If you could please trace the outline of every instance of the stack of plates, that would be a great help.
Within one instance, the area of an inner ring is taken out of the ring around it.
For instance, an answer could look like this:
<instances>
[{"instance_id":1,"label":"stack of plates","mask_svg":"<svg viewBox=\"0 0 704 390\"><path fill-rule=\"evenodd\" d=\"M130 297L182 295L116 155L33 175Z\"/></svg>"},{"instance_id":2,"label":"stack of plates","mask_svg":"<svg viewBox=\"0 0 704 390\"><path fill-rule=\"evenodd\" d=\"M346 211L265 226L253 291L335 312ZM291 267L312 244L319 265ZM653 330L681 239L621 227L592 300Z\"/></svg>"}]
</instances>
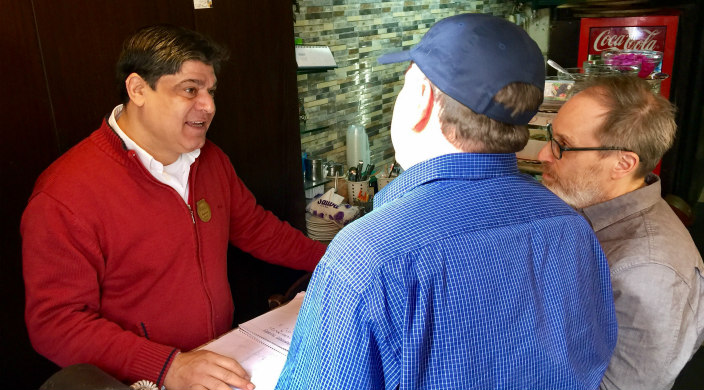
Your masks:
<instances>
[{"instance_id":1,"label":"stack of plates","mask_svg":"<svg viewBox=\"0 0 704 390\"><path fill-rule=\"evenodd\" d=\"M331 241L335 235L341 228L341 227L333 221L313 216L309 213L306 213L306 224L308 237L318 241Z\"/></svg>"}]
</instances>

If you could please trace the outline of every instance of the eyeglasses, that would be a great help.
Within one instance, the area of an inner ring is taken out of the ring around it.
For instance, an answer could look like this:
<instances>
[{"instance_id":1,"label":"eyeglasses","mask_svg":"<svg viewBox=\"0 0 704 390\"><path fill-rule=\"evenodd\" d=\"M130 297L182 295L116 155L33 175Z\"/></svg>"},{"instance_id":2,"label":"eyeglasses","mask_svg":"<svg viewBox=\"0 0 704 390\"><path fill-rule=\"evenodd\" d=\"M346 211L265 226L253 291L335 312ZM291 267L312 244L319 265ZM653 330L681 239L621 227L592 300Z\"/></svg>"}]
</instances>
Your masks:
<instances>
[{"instance_id":1,"label":"eyeglasses","mask_svg":"<svg viewBox=\"0 0 704 390\"><path fill-rule=\"evenodd\" d=\"M550 122L547 127L548 135L550 143L551 150L553 155L559 161L562 157L563 152L570 151L625 151L635 153L631 150L625 148L619 147L584 147L576 148L566 147L562 145L557 141L553 138L552 125Z\"/></svg>"}]
</instances>

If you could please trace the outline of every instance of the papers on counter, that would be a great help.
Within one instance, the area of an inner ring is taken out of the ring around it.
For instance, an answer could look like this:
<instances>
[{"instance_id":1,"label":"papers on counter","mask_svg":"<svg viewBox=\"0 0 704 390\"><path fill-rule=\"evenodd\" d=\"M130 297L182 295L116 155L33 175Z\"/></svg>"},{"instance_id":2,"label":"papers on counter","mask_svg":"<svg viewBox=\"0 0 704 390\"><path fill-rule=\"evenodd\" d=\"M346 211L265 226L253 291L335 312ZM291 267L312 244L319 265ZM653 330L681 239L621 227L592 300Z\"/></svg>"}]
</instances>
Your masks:
<instances>
[{"instance_id":1,"label":"papers on counter","mask_svg":"<svg viewBox=\"0 0 704 390\"><path fill-rule=\"evenodd\" d=\"M257 390L273 390L277 382L285 363L297 317L304 299L304 292L300 292L296 297L286 304L242 324L237 328L203 346L199 349L209 350L237 360L240 364L251 376L251 382L255 385Z\"/></svg>"}]
</instances>

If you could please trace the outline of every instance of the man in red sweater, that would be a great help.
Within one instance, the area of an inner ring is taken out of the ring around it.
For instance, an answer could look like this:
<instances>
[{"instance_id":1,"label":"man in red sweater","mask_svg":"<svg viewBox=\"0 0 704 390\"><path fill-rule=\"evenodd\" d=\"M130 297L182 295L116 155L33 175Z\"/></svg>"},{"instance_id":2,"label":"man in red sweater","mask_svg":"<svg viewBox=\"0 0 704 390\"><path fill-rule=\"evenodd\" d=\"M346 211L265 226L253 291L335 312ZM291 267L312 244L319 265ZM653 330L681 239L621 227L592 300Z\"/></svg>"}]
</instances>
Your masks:
<instances>
[{"instance_id":1,"label":"man in red sweater","mask_svg":"<svg viewBox=\"0 0 704 390\"><path fill-rule=\"evenodd\" d=\"M172 389L190 388L223 388L227 385L253 389L246 372L232 359L206 351L191 350L231 329L234 308L226 271L228 242L264 261L312 271L326 249L258 205L254 197L237 176L227 156L205 137L215 112L216 73L227 55L223 49L199 33L172 26L153 26L139 30L125 42L117 67L124 100L104 120L101 127L53 163L39 178L22 219L24 277L26 289L26 323L33 346L40 353L61 366L90 362L123 381L149 380Z\"/></svg>"}]
</instances>

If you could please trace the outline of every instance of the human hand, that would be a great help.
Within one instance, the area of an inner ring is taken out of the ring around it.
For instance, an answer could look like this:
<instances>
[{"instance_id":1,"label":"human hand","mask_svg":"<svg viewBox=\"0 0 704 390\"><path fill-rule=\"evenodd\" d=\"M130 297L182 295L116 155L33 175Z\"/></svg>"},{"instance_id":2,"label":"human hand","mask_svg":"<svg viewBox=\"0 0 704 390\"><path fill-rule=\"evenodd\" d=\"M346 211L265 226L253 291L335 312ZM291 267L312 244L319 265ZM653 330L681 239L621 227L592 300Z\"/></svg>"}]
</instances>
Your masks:
<instances>
[{"instance_id":1,"label":"human hand","mask_svg":"<svg viewBox=\"0 0 704 390\"><path fill-rule=\"evenodd\" d=\"M250 377L237 361L222 355L207 350L199 350L178 354L174 359L165 377L164 386L170 390L192 389L197 390L203 389L214 390L231 390L231 386L249 390L253 390L255 386L249 381Z\"/></svg>"}]
</instances>

